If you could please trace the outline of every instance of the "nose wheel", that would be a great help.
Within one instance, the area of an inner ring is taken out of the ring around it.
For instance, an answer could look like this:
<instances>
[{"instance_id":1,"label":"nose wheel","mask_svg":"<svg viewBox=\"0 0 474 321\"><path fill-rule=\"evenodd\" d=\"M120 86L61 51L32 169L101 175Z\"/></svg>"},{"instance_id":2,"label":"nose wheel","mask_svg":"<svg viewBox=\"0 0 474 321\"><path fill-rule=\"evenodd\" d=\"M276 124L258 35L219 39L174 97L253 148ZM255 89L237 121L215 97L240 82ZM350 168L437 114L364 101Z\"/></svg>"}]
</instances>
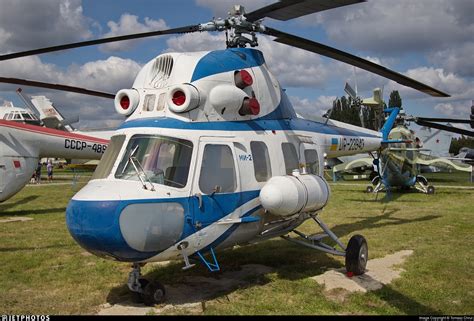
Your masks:
<instances>
[{"instance_id":1,"label":"nose wheel","mask_svg":"<svg viewBox=\"0 0 474 321\"><path fill-rule=\"evenodd\" d=\"M164 303L166 292L164 286L160 283L153 280L151 281L141 277L141 268L142 264L134 263L131 271L129 275L128 283L127 284L130 290L131 291L138 294L140 299L145 305L152 306L156 304Z\"/></svg>"}]
</instances>

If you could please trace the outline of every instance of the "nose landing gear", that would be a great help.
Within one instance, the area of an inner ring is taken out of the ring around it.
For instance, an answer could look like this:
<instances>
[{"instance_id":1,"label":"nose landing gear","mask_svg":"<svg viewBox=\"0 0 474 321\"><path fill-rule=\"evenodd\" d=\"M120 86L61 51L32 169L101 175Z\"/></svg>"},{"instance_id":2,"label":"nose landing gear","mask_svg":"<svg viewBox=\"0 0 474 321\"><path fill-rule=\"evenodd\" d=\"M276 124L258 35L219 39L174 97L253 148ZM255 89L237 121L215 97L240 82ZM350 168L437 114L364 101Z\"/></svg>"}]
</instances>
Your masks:
<instances>
[{"instance_id":1,"label":"nose landing gear","mask_svg":"<svg viewBox=\"0 0 474 321\"><path fill-rule=\"evenodd\" d=\"M137 293L144 304L150 306L164 302L166 294L164 286L160 283L156 281L150 281L142 277L141 276L141 267L145 264L133 263L132 270L129 274L128 282L127 284L130 291Z\"/></svg>"}]
</instances>

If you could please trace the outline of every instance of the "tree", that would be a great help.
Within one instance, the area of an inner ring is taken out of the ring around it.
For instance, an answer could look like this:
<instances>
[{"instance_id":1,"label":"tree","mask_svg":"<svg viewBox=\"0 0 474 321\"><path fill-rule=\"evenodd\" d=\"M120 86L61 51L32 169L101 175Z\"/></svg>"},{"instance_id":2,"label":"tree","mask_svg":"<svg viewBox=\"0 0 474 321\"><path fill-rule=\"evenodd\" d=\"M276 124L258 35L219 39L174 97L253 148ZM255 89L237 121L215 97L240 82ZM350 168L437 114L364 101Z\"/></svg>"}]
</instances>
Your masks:
<instances>
[{"instance_id":1,"label":"tree","mask_svg":"<svg viewBox=\"0 0 474 321\"><path fill-rule=\"evenodd\" d=\"M402 106L402 99L398 91L395 90L391 92L388 105L389 108L394 107L404 108Z\"/></svg>"}]
</instances>

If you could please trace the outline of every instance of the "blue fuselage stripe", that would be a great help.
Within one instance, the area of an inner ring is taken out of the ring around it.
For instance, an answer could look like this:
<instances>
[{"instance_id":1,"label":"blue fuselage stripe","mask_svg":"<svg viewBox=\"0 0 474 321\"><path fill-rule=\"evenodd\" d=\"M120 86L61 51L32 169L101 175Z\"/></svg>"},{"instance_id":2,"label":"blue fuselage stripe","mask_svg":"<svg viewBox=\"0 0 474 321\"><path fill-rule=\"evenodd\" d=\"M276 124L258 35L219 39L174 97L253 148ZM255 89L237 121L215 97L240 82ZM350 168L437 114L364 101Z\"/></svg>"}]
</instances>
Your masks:
<instances>
[{"instance_id":1,"label":"blue fuselage stripe","mask_svg":"<svg viewBox=\"0 0 474 321\"><path fill-rule=\"evenodd\" d=\"M226 131L249 131L254 132L270 130L280 131L291 130L297 130L332 135L354 136L361 137L370 137L377 138L378 136L367 133L347 129L323 124L318 122L296 118L294 119L266 120L232 121L208 122L187 122L171 118L149 118L147 119L140 119L127 121L123 123L120 129L146 127L165 128L187 130L203 130Z\"/></svg>"}]
</instances>

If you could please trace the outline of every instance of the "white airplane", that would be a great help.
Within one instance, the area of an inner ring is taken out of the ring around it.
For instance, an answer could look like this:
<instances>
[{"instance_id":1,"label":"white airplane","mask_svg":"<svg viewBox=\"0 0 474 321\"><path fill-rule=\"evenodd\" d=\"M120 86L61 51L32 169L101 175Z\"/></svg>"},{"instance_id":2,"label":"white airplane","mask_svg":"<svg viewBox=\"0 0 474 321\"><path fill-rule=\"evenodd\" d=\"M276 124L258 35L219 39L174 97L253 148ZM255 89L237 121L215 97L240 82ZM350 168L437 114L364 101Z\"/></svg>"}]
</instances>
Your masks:
<instances>
[{"instance_id":1,"label":"white airplane","mask_svg":"<svg viewBox=\"0 0 474 321\"><path fill-rule=\"evenodd\" d=\"M166 30L81 42L0 56L0 61L35 54L142 37L200 31L230 31L228 49L206 52L166 53L158 56L145 65L138 74L132 88L120 90L115 97L115 110L129 117L116 132L92 178L70 201L66 214L66 222L71 235L82 247L99 256L117 261L134 263L128 282L129 289L140 294L147 305L162 302L165 296L165 289L159 282L147 280L141 276L141 267L148 262L183 259L185 269L192 268L190 258L196 258L212 271L220 270L216 251L281 236L286 240L315 249L345 257L347 273L364 274L368 257L368 244L362 235L352 235L347 246L324 224L318 215L330 199L330 189L322 174L324 156L333 157L377 150L388 141L388 132L377 132L329 120L312 121L298 118L285 92L267 66L262 52L245 46L258 46L256 32L276 37L275 41L340 60L389 78L405 85L439 97L447 97L445 93L371 62L327 46L264 26L260 20L265 17L287 20L315 12L361 2L357 0L324 1L320 0L281 1L249 13L240 6L234 6L226 19L213 20L207 23ZM305 235L296 229L309 218L313 220L324 230L323 234ZM331 238L339 249L322 241L327 237ZM388 122L393 122L399 110L395 107ZM291 231L301 238L289 237Z\"/></svg>"},{"instance_id":2,"label":"white airplane","mask_svg":"<svg viewBox=\"0 0 474 321\"><path fill-rule=\"evenodd\" d=\"M80 132L81 131L69 132L72 128L69 124L64 123L64 119L54 108L49 100L43 96L37 96L32 98L32 102L40 111L41 119L28 109L14 107L11 102L7 102L5 106L0 107L0 202L7 200L21 190L30 180L41 158L46 157L74 159L100 159L107 147L112 131ZM62 130L44 127L43 124L51 124L56 127L62 128Z\"/></svg>"}]
</instances>

